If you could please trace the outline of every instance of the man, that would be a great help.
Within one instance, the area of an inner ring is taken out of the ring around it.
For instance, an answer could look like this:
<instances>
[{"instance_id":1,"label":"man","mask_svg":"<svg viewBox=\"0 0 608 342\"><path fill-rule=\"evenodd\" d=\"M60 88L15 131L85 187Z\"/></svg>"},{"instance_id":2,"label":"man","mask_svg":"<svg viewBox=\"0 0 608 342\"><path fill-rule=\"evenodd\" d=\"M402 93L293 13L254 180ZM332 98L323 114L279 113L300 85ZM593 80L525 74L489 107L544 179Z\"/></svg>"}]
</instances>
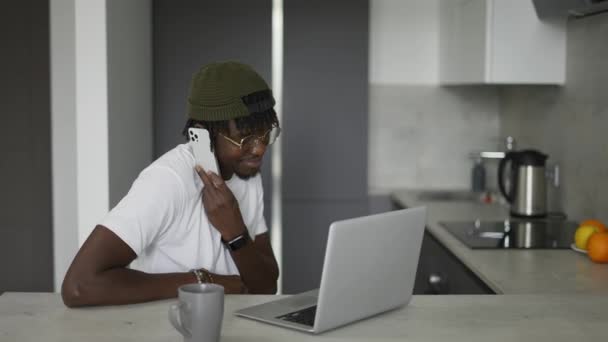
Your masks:
<instances>
[{"instance_id":1,"label":"man","mask_svg":"<svg viewBox=\"0 0 608 342\"><path fill-rule=\"evenodd\" d=\"M224 286L226 293L275 293L279 270L270 244L266 223L263 216L263 190L259 171L266 148L278 137L279 125L273 108L275 101L265 81L251 67L235 62L212 63L202 68L193 76L188 101L188 120L184 133L190 126L208 129L221 175L208 172L196 165L190 144L182 144L165 154L140 173L128 193L95 228L80 249L67 272L62 287L63 302L70 307L93 305L111 305L135 303L176 297L178 287L184 284L210 282Z\"/></svg>"}]
</instances>

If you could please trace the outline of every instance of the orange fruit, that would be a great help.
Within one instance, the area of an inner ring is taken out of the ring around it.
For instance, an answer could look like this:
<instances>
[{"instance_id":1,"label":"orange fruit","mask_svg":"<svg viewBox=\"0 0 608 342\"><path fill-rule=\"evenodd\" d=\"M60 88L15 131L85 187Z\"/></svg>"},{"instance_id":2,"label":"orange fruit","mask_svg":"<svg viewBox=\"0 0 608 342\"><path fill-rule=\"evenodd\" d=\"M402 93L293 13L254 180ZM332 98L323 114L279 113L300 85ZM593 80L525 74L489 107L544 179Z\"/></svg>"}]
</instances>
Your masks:
<instances>
[{"instance_id":1,"label":"orange fruit","mask_svg":"<svg viewBox=\"0 0 608 342\"><path fill-rule=\"evenodd\" d=\"M605 233L596 233L591 236L588 241L587 245L588 255L592 261L599 263L608 263L608 233L604 232Z\"/></svg>"},{"instance_id":2,"label":"orange fruit","mask_svg":"<svg viewBox=\"0 0 608 342\"><path fill-rule=\"evenodd\" d=\"M585 220L580 223L580 226L592 226L597 227L599 232L608 232L608 228L605 224L600 221L596 219L587 219L589 220Z\"/></svg>"}]
</instances>

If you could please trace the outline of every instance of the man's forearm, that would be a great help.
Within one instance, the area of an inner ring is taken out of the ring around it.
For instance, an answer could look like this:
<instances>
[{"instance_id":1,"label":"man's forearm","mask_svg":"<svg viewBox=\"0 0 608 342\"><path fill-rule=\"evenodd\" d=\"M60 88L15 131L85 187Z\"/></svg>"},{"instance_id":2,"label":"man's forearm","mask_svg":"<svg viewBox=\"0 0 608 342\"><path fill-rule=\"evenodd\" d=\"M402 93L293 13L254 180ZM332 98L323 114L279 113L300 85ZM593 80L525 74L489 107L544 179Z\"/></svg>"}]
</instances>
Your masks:
<instances>
[{"instance_id":1,"label":"man's forearm","mask_svg":"<svg viewBox=\"0 0 608 342\"><path fill-rule=\"evenodd\" d=\"M231 252L233 258L243 281L248 289L249 293L258 294L274 294L277 290L277 281L279 272L276 263L273 258L260 253L251 241L247 245L236 251Z\"/></svg>"},{"instance_id":2,"label":"man's forearm","mask_svg":"<svg viewBox=\"0 0 608 342\"><path fill-rule=\"evenodd\" d=\"M70 307L102 305L113 305L132 304L156 300L175 298L177 294L177 289L182 285L198 282L195 276L192 272L180 273L152 274L125 268L115 268L76 280L67 277L62 289L62 294L65 304ZM224 287L227 294L243 293L243 283L239 276L231 276L212 274L213 282Z\"/></svg>"},{"instance_id":3,"label":"man's forearm","mask_svg":"<svg viewBox=\"0 0 608 342\"><path fill-rule=\"evenodd\" d=\"M98 305L117 305L137 303L172 298L176 297L178 287L185 284L196 282L195 276L191 273L150 274L135 270L124 268L116 268L85 276L80 276L78 280L67 277L62 287L62 296L66 305L72 307Z\"/></svg>"}]
</instances>

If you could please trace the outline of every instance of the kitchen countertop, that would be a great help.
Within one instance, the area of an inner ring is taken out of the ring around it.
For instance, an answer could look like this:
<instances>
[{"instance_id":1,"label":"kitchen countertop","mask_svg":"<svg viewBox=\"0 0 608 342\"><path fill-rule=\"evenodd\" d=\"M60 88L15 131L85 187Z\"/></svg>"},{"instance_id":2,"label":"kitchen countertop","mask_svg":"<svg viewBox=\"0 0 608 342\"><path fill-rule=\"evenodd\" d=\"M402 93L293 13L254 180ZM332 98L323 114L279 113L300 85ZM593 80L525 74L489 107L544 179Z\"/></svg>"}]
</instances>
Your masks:
<instances>
[{"instance_id":1,"label":"kitchen countertop","mask_svg":"<svg viewBox=\"0 0 608 342\"><path fill-rule=\"evenodd\" d=\"M606 338L606 314L608 306L608 296L572 295L506 295L414 296L411 303L406 307L316 336L264 324L234 316L233 312L238 309L275 299L280 296L240 295L228 295L225 301L225 311L221 341L227 342L246 341L268 342L277 341L395 341L509 341L565 342L578 341L600 341ZM45 293L6 293L0 296L0 341L90 342L113 341L142 341L151 342L183 341L182 337L171 326L167 318L168 306L175 301L162 301L133 305L76 309L68 309L63 305L59 294Z\"/></svg>"},{"instance_id":2,"label":"kitchen countertop","mask_svg":"<svg viewBox=\"0 0 608 342\"><path fill-rule=\"evenodd\" d=\"M608 294L608 264L595 264L587 256L568 249L507 250L499 249L485 250L471 249L461 242L439 224L440 221L463 221L479 219L486 220L500 220L508 217L508 208L495 204L491 205L466 201L431 201L423 202L418 200L417 191L406 190L392 192L392 200L404 207L427 206L427 230L494 291L500 294Z\"/></svg>"}]
</instances>

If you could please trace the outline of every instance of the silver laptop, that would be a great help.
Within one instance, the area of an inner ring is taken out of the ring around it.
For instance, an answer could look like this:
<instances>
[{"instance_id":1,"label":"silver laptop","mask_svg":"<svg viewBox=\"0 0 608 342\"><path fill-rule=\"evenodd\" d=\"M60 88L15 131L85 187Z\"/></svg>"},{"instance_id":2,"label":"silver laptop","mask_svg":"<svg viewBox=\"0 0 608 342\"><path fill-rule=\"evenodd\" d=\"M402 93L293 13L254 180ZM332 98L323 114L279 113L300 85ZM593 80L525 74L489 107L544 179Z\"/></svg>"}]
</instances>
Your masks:
<instances>
[{"instance_id":1,"label":"silver laptop","mask_svg":"<svg viewBox=\"0 0 608 342\"><path fill-rule=\"evenodd\" d=\"M426 219L426 207L418 207L334 222L330 226L321 280L320 289L236 311L236 315L280 326L316 334L409 304L412 294Z\"/></svg>"}]
</instances>

